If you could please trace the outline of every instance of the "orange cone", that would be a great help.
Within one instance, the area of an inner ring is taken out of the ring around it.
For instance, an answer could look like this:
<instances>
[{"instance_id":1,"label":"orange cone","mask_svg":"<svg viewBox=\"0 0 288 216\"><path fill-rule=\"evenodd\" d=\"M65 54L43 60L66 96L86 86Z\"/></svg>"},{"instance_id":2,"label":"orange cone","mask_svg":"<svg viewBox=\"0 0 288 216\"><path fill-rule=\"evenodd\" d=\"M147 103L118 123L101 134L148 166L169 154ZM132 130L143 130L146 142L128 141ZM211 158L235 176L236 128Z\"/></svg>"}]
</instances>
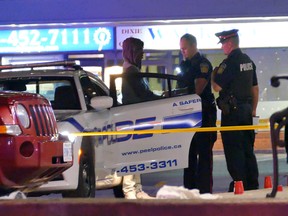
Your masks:
<instances>
[{"instance_id":1,"label":"orange cone","mask_svg":"<svg viewBox=\"0 0 288 216\"><path fill-rule=\"evenodd\" d=\"M272 188L272 183L271 176L265 176L264 183L264 188Z\"/></svg>"},{"instance_id":2,"label":"orange cone","mask_svg":"<svg viewBox=\"0 0 288 216\"><path fill-rule=\"evenodd\" d=\"M243 194L244 192L243 182L241 181L235 181L234 184L234 194Z\"/></svg>"},{"instance_id":3,"label":"orange cone","mask_svg":"<svg viewBox=\"0 0 288 216\"><path fill-rule=\"evenodd\" d=\"M279 192L283 191L283 186L282 185L278 185L277 188L278 193Z\"/></svg>"}]
</instances>

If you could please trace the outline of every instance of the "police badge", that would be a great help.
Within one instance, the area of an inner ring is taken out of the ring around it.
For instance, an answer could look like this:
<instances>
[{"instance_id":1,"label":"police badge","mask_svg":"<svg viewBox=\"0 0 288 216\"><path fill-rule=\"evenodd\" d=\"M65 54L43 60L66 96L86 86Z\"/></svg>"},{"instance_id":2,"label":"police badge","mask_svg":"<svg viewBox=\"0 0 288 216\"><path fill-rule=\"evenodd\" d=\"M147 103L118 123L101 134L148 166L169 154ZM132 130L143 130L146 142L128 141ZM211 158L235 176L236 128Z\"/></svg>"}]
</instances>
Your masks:
<instances>
[{"instance_id":1,"label":"police badge","mask_svg":"<svg viewBox=\"0 0 288 216\"><path fill-rule=\"evenodd\" d=\"M201 73L208 73L209 69L209 65L206 63L201 63L200 66Z\"/></svg>"}]
</instances>

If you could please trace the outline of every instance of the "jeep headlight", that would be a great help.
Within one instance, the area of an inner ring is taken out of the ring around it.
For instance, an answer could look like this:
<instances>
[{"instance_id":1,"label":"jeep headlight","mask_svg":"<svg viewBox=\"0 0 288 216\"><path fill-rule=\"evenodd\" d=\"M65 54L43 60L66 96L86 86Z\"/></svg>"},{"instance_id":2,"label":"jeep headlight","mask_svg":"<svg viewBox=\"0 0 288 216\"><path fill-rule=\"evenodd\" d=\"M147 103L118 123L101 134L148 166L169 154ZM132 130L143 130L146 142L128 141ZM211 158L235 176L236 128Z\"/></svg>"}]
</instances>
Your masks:
<instances>
[{"instance_id":1,"label":"jeep headlight","mask_svg":"<svg viewBox=\"0 0 288 216\"><path fill-rule=\"evenodd\" d=\"M19 120L19 121L24 128L28 128L30 125L30 119L27 111L23 105L19 104L18 104L16 108L16 114Z\"/></svg>"},{"instance_id":2,"label":"jeep headlight","mask_svg":"<svg viewBox=\"0 0 288 216\"><path fill-rule=\"evenodd\" d=\"M13 135L17 136L21 134L22 132L19 126L20 125L0 125L0 134L4 134Z\"/></svg>"}]
</instances>

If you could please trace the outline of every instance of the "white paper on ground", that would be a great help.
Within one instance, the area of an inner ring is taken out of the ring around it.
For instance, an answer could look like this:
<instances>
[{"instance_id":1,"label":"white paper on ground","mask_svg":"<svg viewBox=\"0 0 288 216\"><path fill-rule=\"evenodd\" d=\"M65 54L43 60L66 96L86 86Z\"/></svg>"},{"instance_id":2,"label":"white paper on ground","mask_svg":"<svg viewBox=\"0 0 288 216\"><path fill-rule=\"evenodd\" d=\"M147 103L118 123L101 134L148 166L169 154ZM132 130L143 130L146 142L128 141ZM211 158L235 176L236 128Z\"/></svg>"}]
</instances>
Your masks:
<instances>
[{"instance_id":1,"label":"white paper on ground","mask_svg":"<svg viewBox=\"0 0 288 216\"><path fill-rule=\"evenodd\" d=\"M8 199L27 199L26 195L22 192L20 191L15 191L5 196L1 196L0 199L5 199L3 200Z\"/></svg>"},{"instance_id":2,"label":"white paper on ground","mask_svg":"<svg viewBox=\"0 0 288 216\"><path fill-rule=\"evenodd\" d=\"M201 194L200 194L198 189L194 189L190 190L185 188L182 186L171 186L163 185L158 191L156 195L156 198L161 199L218 199L222 197L219 195L214 195L209 193Z\"/></svg>"}]
</instances>

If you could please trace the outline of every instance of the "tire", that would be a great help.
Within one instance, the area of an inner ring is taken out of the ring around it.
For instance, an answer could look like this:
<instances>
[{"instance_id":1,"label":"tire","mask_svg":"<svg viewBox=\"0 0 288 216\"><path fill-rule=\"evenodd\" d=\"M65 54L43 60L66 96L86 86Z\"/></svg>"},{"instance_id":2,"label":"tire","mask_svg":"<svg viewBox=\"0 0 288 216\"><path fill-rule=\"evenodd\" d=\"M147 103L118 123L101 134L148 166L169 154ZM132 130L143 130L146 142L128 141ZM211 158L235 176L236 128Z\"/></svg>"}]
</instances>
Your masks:
<instances>
[{"instance_id":1,"label":"tire","mask_svg":"<svg viewBox=\"0 0 288 216\"><path fill-rule=\"evenodd\" d=\"M115 198L124 198L125 197L123 192L123 188L122 184L114 187L113 188L113 193Z\"/></svg>"},{"instance_id":2,"label":"tire","mask_svg":"<svg viewBox=\"0 0 288 216\"><path fill-rule=\"evenodd\" d=\"M78 186L76 190L75 191L63 192L62 196L65 197L77 197L90 198L94 198L95 196L95 177L94 166L93 157L88 157L87 155L83 155L80 159L79 169Z\"/></svg>"}]
</instances>

